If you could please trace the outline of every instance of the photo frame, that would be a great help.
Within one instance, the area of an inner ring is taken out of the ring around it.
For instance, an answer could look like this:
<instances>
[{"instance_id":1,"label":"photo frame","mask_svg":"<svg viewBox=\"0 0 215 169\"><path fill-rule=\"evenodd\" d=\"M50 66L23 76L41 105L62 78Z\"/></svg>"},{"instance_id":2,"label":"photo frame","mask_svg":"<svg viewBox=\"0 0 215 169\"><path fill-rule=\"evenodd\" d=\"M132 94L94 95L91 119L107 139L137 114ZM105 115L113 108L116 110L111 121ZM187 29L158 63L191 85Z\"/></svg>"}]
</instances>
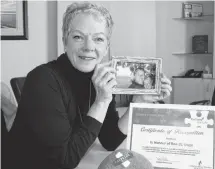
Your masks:
<instances>
[{"instance_id":1,"label":"photo frame","mask_svg":"<svg viewBox=\"0 0 215 169\"><path fill-rule=\"evenodd\" d=\"M113 56L112 59L112 66L116 71L116 76L117 84L113 89L112 93L115 94L148 94L159 95L161 90L160 74L162 67L162 59L160 58L153 58L139 57L119 56Z\"/></svg>"},{"instance_id":2,"label":"photo frame","mask_svg":"<svg viewBox=\"0 0 215 169\"><path fill-rule=\"evenodd\" d=\"M16 1L2 0L1 3L1 40L28 40L28 30L27 11L27 1Z\"/></svg>"}]
</instances>

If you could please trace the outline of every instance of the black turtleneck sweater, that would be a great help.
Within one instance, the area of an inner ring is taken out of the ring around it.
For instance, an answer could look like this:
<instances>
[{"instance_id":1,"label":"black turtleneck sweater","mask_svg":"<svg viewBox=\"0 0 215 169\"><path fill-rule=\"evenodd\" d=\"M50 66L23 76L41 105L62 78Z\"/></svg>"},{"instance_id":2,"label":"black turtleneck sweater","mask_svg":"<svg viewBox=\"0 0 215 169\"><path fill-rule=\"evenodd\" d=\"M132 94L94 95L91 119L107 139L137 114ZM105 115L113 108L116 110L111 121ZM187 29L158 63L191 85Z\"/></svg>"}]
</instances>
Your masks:
<instances>
[{"instance_id":1,"label":"black turtleneck sweater","mask_svg":"<svg viewBox=\"0 0 215 169\"><path fill-rule=\"evenodd\" d=\"M11 130L15 133L15 137L13 145L11 146L14 150L13 159L14 157L14 166L10 168L35 169L72 169L76 167L89 148L98 136L102 146L108 150L115 150L126 137L119 129L117 124L119 119L117 111L115 109L115 103L114 98L110 104L103 124L91 117L87 115L89 108L94 102L96 95L95 89L91 81L91 78L94 72L84 73L79 71L73 67L66 54L62 54L58 59L37 67L28 73L22 92L21 99L18 108L16 119Z\"/></svg>"}]
</instances>

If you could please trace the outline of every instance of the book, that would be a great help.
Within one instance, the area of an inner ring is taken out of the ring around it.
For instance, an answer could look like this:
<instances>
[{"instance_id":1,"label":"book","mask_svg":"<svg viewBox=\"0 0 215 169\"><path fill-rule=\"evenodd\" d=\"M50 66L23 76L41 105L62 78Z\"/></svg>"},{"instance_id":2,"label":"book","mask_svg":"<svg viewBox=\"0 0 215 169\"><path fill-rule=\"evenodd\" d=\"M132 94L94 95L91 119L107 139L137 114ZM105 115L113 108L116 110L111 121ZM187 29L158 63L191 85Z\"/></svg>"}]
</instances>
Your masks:
<instances>
[{"instance_id":1,"label":"book","mask_svg":"<svg viewBox=\"0 0 215 169\"><path fill-rule=\"evenodd\" d=\"M192 52L194 53L198 53L198 54L200 53L204 54L202 53L208 53L208 35L196 35L192 37Z\"/></svg>"}]
</instances>

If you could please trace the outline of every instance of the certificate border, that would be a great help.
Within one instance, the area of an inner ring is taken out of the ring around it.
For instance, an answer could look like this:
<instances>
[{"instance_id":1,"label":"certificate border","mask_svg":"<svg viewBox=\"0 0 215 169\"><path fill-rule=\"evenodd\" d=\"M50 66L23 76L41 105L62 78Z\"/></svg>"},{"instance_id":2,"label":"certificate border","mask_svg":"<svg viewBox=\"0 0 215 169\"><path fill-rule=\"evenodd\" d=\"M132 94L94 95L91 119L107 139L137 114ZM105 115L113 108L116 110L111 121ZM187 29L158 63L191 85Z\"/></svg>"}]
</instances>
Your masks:
<instances>
[{"instance_id":1,"label":"certificate border","mask_svg":"<svg viewBox=\"0 0 215 169\"><path fill-rule=\"evenodd\" d=\"M133 123L132 125L133 117L133 108L153 108L174 109L185 110L193 108L194 110L198 110L215 111L215 106L210 106L192 105L185 105L179 104L175 105L171 104L154 104L146 103L148 104L142 103L130 103L129 110L128 128L127 141L126 145L126 149L127 149L131 150L132 146L132 139L131 139L133 135ZM213 169L215 169L215 117L214 115L213 134ZM158 169L164 169L164 168L156 167L153 168ZM166 169L168 169L169 168L165 168ZM170 167L169 169L172 169Z\"/></svg>"}]
</instances>

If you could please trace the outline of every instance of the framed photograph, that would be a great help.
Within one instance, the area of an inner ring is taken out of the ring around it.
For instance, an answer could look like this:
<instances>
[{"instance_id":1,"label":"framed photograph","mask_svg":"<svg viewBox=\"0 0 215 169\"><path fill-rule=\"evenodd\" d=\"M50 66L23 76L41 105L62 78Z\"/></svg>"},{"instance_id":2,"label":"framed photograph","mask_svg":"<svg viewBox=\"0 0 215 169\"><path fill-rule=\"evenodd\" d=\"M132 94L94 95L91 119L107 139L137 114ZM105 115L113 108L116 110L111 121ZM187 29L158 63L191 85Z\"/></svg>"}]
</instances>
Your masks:
<instances>
[{"instance_id":1,"label":"framed photograph","mask_svg":"<svg viewBox=\"0 0 215 169\"><path fill-rule=\"evenodd\" d=\"M27 40L28 38L28 32L27 13L27 1L6 0L2 0L1 3L1 40Z\"/></svg>"},{"instance_id":2,"label":"framed photograph","mask_svg":"<svg viewBox=\"0 0 215 169\"><path fill-rule=\"evenodd\" d=\"M183 3L184 17L187 18L198 17L202 17L203 15L203 5L201 4L186 2L187 3Z\"/></svg>"},{"instance_id":3,"label":"framed photograph","mask_svg":"<svg viewBox=\"0 0 215 169\"><path fill-rule=\"evenodd\" d=\"M160 58L151 58L139 57L119 56L115 56L113 57L112 58L112 65L116 71L117 72L116 76L117 84L114 88L113 90L113 94L152 94L159 95L160 93L161 88L160 75L162 64L162 59Z\"/></svg>"}]
</instances>

